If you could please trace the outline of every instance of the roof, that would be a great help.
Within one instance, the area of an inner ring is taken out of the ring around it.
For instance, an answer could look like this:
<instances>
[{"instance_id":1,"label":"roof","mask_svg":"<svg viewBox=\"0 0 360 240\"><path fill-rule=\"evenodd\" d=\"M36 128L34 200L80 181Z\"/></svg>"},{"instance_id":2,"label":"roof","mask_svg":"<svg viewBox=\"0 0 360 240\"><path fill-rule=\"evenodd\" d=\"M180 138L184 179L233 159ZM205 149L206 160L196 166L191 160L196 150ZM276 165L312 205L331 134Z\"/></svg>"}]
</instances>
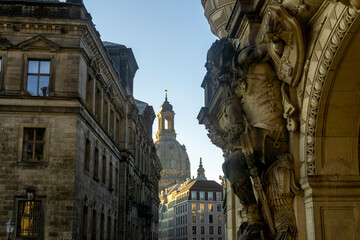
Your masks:
<instances>
[{"instance_id":1,"label":"roof","mask_svg":"<svg viewBox=\"0 0 360 240\"><path fill-rule=\"evenodd\" d=\"M135 99L135 103L139 111L139 115L142 115L148 105L146 102L143 102L139 100Z\"/></svg>"},{"instance_id":2,"label":"roof","mask_svg":"<svg viewBox=\"0 0 360 240\"><path fill-rule=\"evenodd\" d=\"M126 48L126 46L121 44L114 43L106 41L103 41L103 45L107 47L115 47Z\"/></svg>"},{"instance_id":3,"label":"roof","mask_svg":"<svg viewBox=\"0 0 360 240\"><path fill-rule=\"evenodd\" d=\"M194 191L221 191L224 189L223 188L220 184L213 180L204 180L190 179L184 183L179 183L166 188L167 192L166 195L168 195L174 192L174 191L178 191L177 194L180 194L189 191L189 190Z\"/></svg>"}]
</instances>

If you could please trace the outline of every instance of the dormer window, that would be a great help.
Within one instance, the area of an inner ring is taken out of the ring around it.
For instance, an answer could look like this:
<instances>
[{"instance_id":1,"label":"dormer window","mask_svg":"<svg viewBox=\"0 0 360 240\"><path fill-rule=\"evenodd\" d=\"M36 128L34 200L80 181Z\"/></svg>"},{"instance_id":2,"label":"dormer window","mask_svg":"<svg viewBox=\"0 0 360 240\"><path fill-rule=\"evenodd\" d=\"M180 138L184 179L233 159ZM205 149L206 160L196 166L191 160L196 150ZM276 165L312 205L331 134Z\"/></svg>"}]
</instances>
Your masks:
<instances>
[{"instance_id":1,"label":"dormer window","mask_svg":"<svg viewBox=\"0 0 360 240\"><path fill-rule=\"evenodd\" d=\"M49 91L50 69L50 61L48 60L29 60L28 62L27 83L27 92L33 96L47 96L49 95Z\"/></svg>"}]
</instances>

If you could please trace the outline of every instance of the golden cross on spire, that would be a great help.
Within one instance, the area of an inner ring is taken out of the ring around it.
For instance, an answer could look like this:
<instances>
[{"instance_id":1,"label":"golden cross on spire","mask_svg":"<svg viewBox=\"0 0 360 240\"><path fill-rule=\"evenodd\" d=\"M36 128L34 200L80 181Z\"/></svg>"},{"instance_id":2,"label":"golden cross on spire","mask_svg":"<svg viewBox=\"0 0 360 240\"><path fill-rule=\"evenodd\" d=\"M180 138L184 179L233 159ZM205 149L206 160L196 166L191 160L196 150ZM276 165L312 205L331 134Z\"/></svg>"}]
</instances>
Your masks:
<instances>
[{"instance_id":1,"label":"golden cross on spire","mask_svg":"<svg viewBox=\"0 0 360 240\"><path fill-rule=\"evenodd\" d=\"M165 99L167 102L167 89L165 89Z\"/></svg>"}]
</instances>

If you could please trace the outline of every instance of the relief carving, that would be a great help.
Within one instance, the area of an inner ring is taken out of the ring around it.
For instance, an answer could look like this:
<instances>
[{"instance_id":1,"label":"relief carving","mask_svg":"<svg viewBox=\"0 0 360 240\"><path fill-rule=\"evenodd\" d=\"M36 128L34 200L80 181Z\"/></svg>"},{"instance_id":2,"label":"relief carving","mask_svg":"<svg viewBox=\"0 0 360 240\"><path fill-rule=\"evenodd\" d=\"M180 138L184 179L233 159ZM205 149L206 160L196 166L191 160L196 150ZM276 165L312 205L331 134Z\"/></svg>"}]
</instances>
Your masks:
<instances>
[{"instance_id":1,"label":"relief carving","mask_svg":"<svg viewBox=\"0 0 360 240\"><path fill-rule=\"evenodd\" d=\"M329 1L333 3L340 2L346 6L350 7L356 10L360 10L360 0L331 0Z\"/></svg>"},{"instance_id":2,"label":"relief carving","mask_svg":"<svg viewBox=\"0 0 360 240\"><path fill-rule=\"evenodd\" d=\"M233 189L247 213L247 222L242 224L239 229L238 236L239 240L254 239L296 239L297 230L292 203L294 195L298 192L294 177L292 157L289 153L289 146L288 131L296 130L296 123L292 116L296 110L287 94L287 88L297 85L303 63L304 50L300 28L295 19L291 17L282 6L269 6L257 38L257 45L243 48L239 50L235 49L228 39L217 40L208 51L206 67L209 74L219 82L217 87L223 91L223 106L217 117L205 124L212 142L223 149L225 158L223 169L225 176L230 180ZM252 188L257 191L257 198Z\"/></svg>"}]
</instances>

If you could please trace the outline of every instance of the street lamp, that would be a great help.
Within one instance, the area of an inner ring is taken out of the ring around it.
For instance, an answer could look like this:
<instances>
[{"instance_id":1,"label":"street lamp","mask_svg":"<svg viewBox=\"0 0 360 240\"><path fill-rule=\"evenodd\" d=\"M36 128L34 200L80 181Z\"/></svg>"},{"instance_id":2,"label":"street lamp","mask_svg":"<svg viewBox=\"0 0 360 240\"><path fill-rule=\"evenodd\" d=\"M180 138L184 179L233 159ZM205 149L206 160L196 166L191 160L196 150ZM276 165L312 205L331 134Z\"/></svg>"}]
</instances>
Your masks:
<instances>
[{"instance_id":1,"label":"street lamp","mask_svg":"<svg viewBox=\"0 0 360 240\"><path fill-rule=\"evenodd\" d=\"M11 240L11 234L13 233L15 225L14 221L11 219L6 223L5 222L6 228L6 230L8 234L8 240Z\"/></svg>"}]
</instances>

